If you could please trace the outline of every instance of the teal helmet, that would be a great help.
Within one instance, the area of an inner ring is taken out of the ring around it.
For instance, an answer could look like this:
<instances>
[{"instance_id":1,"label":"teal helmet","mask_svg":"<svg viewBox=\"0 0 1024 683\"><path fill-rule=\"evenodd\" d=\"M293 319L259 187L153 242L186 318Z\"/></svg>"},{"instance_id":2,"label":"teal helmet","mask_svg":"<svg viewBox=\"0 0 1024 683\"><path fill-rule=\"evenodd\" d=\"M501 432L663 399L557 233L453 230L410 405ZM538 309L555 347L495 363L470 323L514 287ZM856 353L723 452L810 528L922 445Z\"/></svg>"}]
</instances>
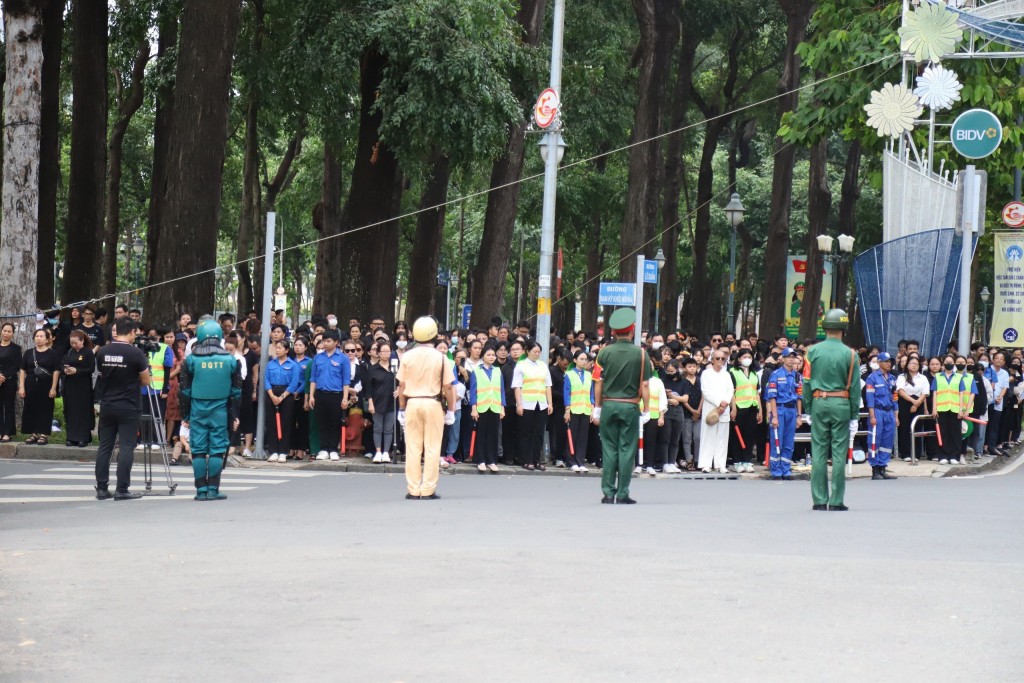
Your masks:
<instances>
[{"instance_id":1,"label":"teal helmet","mask_svg":"<svg viewBox=\"0 0 1024 683\"><path fill-rule=\"evenodd\" d=\"M210 338L222 339L222 330L219 324L212 320L208 320L198 325L196 336L198 343L201 343Z\"/></svg>"}]
</instances>

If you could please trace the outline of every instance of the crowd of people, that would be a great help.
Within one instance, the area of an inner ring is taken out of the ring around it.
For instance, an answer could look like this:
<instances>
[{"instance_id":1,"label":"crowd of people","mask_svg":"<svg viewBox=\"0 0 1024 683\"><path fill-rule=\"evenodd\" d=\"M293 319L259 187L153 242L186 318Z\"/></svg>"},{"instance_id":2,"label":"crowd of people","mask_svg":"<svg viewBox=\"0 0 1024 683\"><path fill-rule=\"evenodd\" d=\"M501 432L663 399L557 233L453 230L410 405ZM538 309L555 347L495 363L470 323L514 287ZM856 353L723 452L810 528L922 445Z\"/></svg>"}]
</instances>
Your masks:
<instances>
[{"instance_id":1,"label":"crowd of people","mask_svg":"<svg viewBox=\"0 0 1024 683\"><path fill-rule=\"evenodd\" d=\"M342 455L362 454L373 463L391 463L402 453L403 437L398 417L396 376L412 338L403 320L387 328L383 317L340 320L334 314L316 315L291 327L280 310L269 323L269 362L262 376L260 368L262 322L253 310L240 320L228 312L218 316L224 348L241 361L243 388L238 427L231 430L231 453L253 457L259 401L266 403L263 448L272 463L299 460L339 461ZM643 346L654 366L647 403L641 406L643 435L634 473L751 472L767 459L772 478L791 479L793 465L809 448L797 435L808 429L800 392L808 371L805 351L816 342L715 333L705 339L679 330L641 334ZM469 461L482 473L496 473L502 464L537 471L553 465L581 473L602 465L600 433L593 421L597 353L610 341L583 330L550 337L550 358L541 359L541 347L526 321L511 325L496 317L486 329L454 329L439 335L433 344L455 362L456 398L454 425L445 426L442 468ZM921 356L917 341L905 340L895 349L859 348L863 419L861 447L876 456L886 430L895 430L891 455L909 461L913 453L941 464L959 463L968 452L1001 455L1020 439L1024 390L1021 350L990 349L976 342L968 355ZM7 322L0 330L0 443L14 436L16 395L24 399L20 428L27 444L48 444L57 396L62 397L66 446L90 446L95 428L95 351L111 338L106 312L92 304L71 308L66 318L39 313L30 349L14 343L15 327ZM142 443L165 437L175 464L189 463L189 433L179 411L177 386L182 363L191 351L199 318L184 313L172 326L147 325L140 310L118 305L113 317L133 319L149 362L152 380L139 404L145 414L158 409L164 428L143 430ZM923 415L934 421L916 426L926 437L911 434L913 418Z\"/></svg>"}]
</instances>

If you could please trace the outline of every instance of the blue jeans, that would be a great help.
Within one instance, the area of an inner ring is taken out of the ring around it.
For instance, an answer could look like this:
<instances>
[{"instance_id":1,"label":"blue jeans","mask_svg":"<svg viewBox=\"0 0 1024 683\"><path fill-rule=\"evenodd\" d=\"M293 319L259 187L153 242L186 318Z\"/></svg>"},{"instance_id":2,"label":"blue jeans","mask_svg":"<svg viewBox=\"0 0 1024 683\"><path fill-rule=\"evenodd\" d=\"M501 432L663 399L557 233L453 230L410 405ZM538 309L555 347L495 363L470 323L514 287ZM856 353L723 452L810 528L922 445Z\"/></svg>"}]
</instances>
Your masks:
<instances>
[{"instance_id":1,"label":"blue jeans","mask_svg":"<svg viewBox=\"0 0 1024 683\"><path fill-rule=\"evenodd\" d=\"M445 456L454 456L459 446L461 427L462 409L455 411L455 420L454 424L448 427L448 437L445 452Z\"/></svg>"}]
</instances>

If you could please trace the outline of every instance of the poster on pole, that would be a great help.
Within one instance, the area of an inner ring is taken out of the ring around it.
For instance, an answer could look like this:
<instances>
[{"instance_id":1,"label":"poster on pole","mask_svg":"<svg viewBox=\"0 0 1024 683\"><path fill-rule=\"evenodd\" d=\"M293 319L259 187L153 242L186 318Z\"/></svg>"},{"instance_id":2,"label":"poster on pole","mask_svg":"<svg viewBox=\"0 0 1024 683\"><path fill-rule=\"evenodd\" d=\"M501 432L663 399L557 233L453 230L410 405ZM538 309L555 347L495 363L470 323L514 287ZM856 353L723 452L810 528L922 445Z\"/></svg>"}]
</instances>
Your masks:
<instances>
[{"instance_id":1,"label":"poster on pole","mask_svg":"<svg viewBox=\"0 0 1024 683\"><path fill-rule=\"evenodd\" d=\"M994 302L989 340L995 346L1022 347L1024 343L1021 333L1024 322L1024 236L1013 233L994 233Z\"/></svg>"},{"instance_id":2,"label":"poster on pole","mask_svg":"<svg viewBox=\"0 0 1024 683\"><path fill-rule=\"evenodd\" d=\"M804 293L808 279L806 255L790 255L787 261L785 335L791 339L795 339L799 336L800 318L801 312L804 305ZM816 308L819 321L817 332L817 339L824 339L824 331L821 327L820 321L829 306L832 292L832 277L833 263L825 262L821 275L822 281L821 296Z\"/></svg>"}]
</instances>

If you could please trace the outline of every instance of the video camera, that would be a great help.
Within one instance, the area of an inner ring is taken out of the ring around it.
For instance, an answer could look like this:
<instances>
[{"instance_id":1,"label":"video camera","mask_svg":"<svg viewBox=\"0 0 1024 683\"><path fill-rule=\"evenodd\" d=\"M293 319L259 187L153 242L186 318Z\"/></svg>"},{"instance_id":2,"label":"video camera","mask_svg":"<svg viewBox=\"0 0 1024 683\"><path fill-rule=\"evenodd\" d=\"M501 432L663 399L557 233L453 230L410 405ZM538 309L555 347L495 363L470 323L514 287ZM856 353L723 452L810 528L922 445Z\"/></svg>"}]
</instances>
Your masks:
<instances>
[{"instance_id":1,"label":"video camera","mask_svg":"<svg viewBox=\"0 0 1024 683\"><path fill-rule=\"evenodd\" d=\"M144 353L148 355L156 352L160 350L160 344L144 336L139 336L134 340L133 344Z\"/></svg>"}]
</instances>

